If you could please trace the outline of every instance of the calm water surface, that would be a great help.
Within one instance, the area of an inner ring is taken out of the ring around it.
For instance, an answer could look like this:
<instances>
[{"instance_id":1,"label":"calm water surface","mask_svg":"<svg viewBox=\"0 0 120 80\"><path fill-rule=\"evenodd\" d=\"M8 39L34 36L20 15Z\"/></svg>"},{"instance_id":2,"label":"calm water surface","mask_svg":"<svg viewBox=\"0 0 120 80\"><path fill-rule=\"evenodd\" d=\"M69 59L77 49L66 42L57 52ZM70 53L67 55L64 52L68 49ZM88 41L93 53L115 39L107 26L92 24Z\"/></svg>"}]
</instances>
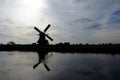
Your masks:
<instances>
[{"instance_id":1,"label":"calm water surface","mask_svg":"<svg viewBox=\"0 0 120 80\"><path fill-rule=\"evenodd\" d=\"M120 80L120 55L116 55L100 54L89 54L91 53L85 54L81 53L77 54L63 53L49 53L43 56L44 55L39 55L39 57L37 52L20 52L14 51L16 52L0 52L0 80ZM43 57L40 57L41 56Z\"/></svg>"}]
</instances>

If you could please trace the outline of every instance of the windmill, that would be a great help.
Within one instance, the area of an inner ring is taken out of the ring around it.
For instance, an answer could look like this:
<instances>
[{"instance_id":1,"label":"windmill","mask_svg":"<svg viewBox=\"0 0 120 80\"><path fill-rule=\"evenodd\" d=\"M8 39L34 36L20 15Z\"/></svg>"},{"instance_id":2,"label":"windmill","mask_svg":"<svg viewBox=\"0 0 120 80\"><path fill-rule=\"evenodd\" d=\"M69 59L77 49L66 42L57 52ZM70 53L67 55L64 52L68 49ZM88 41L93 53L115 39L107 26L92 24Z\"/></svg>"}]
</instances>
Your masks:
<instances>
[{"instance_id":1,"label":"windmill","mask_svg":"<svg viewBox=\"0 0 120 80\"><path fill-rule=\"evenodd\" d=\"M39 28L35 27L34 28L38 33L39 31L39 40L37 42L39 45L44 46L49 45L49 43L47 39L46 41L46 36L49 40L53 41L53 39L49 36L46 34L46 32L49 28L51 25L49 23L48 25L44 30L43 32L38 29Z\"/></svg>"}]
</instances>

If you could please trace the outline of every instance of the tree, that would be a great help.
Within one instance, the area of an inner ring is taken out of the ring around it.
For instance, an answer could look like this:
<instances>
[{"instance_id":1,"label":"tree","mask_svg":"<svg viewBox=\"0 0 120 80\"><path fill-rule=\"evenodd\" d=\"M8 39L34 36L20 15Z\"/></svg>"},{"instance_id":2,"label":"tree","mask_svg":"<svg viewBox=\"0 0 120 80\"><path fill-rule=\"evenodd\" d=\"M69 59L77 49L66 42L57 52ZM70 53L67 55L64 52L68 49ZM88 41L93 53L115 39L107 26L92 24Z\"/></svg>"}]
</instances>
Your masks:
<instances>
[{"instance_id":1,"label":"tree","mask_svg":"<svg viewBox=\"0 0 120 80\"><path fill-rule=\"evenodd\" d=\"M9 45L15 45L15 42L11 41L10 41L6 44Z\"/></svg>"}]
</instances>

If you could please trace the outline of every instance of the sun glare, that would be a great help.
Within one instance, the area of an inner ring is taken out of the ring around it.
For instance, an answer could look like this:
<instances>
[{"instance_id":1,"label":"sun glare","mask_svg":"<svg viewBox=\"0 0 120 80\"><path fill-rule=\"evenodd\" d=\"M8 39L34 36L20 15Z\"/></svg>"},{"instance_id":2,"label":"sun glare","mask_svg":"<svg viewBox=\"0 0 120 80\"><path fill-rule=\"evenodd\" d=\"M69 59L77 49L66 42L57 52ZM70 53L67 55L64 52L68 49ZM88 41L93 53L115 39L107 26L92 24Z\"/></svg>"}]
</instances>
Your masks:
<instances>
[{"instance_id":1,"label":"sun glare","mask_svg":"<svg viewBox=\"0 0 120 80\"><path fill-rule=\"evenodd\" d=\"M26 25L36 25L39 21L40 17L41 19L44 13L44 9L45 11L46 5L45 0L22 0L17 2L20 2L17 4L21 6L17 9L16 10L13 14L13 16L16 15L16 18L21 22Z\"/></svg>"},{"instance_id":2,"label":"sun glare","mask_svg":"<svg viewBox=\"0 0 120 80\"><path fill-rule=\"evenodd\" d=\"M25 5L25 6L30 8L31 9L39 9L37 8L42 9L45 7L45 0L23 0L22 4Z\"/></svg>"}]
</instances>

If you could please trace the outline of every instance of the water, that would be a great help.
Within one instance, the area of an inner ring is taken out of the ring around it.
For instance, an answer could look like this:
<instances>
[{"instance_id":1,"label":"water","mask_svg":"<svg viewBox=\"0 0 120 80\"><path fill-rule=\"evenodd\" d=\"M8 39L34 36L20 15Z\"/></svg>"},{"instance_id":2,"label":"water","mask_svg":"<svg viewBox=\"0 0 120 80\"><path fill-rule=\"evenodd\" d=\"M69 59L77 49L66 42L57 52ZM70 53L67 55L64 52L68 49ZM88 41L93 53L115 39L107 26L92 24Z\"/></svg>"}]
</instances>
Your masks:
<instances>
[{"instance_id":1,"label":"water","mask_svg":"<svg viewBox=\"0 0 120 80\"><path fill-rule=\"evenodd\" d=\"M39 55L38 57L38 53L36 52L19 52L15 51L13 52L0 52L0 80L120 80L120 55L99 54L92 54L88 53L88 54L81 53L77 54L63 53L49 53L45 55ZM40 60L39 57L40 57L41 58Z\"/></svg>"}]
</instances>

